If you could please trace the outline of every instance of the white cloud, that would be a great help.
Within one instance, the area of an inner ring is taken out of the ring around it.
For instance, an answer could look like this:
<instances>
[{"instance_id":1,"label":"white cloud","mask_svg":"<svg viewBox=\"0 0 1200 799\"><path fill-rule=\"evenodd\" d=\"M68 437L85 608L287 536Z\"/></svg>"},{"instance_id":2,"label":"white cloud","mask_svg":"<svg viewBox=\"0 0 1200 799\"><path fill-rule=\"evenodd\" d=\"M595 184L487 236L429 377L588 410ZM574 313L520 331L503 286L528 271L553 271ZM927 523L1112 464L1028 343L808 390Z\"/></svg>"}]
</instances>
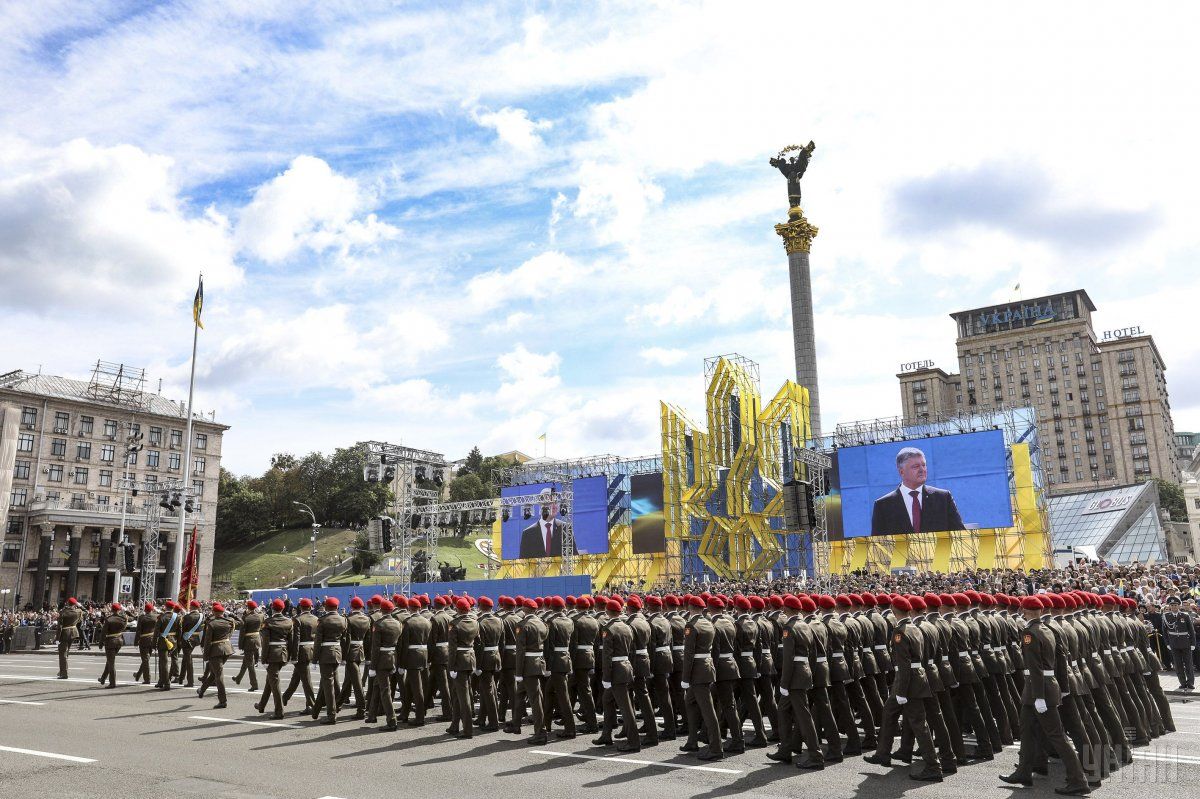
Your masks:
<instances>
[{"instance_id":1,"label":"white cloud","mask_svg":"<svg viewBox=\"0 0 1200 799\"><path fill-rule=\"evenodd\" d=\"M477 113L474 118L481 126L495 130L500 141L519 153L528 154L537 150L544 144L538 133L550 129L553 123L546 120L532 120L525 109L505 107L497 111Z\"/></svg>"},{"instance_id":2,"label":"white cloud","mask_svg":"<svg viewBox=\"0 0 1200 799\"><path fill-rule=\"evenodd\" d=\"M354 179L336 174L324 160L310 156L299 156L293 160L287 170L258 187L251 202L241 212L237 229L237 238L240 246L267 262L281 262L304 247L316 252L366 248L399 235L399 229L379 220L374 213L358 218L372 202Z\"/></svg>"},{"instance_id":3,"label":"white cloud","mask_svg":"<svg viewBox=\"0 0 1200 799\"><path fill-rule=\"evenodd\" d=\"M188 290L202 270L211 287L235 285L243 275L234 262L228 222L215 210L197 212L187 208L175 179L172 160L131 146L101 147L80 139L53 147L42 147L16 138L0 139L0 282L4 287L0 302L43 311L65 307L124 308L135 302L152 315L189 297Z\"/></svg>"},{"instance_id":4,"label":"white cloud","mask_svg":"<svg viewBox=\"0 0 1200 799\"><path fill-rule=\"evenodd\" d=\"M650 363L662 366L671 366L680 363L683 359L687 357L687 351L680 349L657 347L649 347L641 350L639 354L643 359Z\"/></svg>"},{"instance_id":5,"label":"white cloud","mask_svg":"<svg viewBox=\"0 0 1200 799\"><path fill-rule=\"evenodd\" d=\"M466 286L467 299L476 311L487 311L515 299L546 298L559 294L567 287L579 281L588 272L578 262L560 251L551 250L537 255L510 271L495 270L479 274L470 279Z\"/></svg>"},{"instance_id":6,"label":"white cloud","mask_svg":"<svg viewBox=\"0 0 1200 799\"><path fill-rule=\"evenodd\" d=\"M507 315L503 321L489 324L485 328L485 332L490 334L514 332L520 330L533 320L533 314L523 311L519 311Z\"/></svg>"}]
</instances>

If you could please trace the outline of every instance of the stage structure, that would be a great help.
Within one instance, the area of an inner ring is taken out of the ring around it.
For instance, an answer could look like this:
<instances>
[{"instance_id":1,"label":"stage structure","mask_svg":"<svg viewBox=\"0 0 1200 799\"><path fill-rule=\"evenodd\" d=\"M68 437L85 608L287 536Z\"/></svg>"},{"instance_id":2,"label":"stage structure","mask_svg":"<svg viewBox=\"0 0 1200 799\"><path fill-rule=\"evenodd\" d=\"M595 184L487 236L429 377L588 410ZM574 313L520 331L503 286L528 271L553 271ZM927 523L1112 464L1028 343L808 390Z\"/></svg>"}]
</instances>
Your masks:
<instances>
[{"instance_id":1,"label":"stage structure","mask_svg":"<svg viewBox=\"0 0 1200 799\"><path fill-rule=\"evenodd\" d=\"M894 569L953 571L978 568L1043 568L1052 564L1049 522L1035 412L1029 407L1009 407L972 413L935 416L917 421L887 418L840 424L833 435L825 440L831 452L840 448L909 441L933 437L996 430L1003 431L1012 514L1012 525L1004 528L850 537L830 542L830 568L833 573L845 573L861 569L886 573ZM831 495L824 504L840 502L840 498Z\"/></svg>"},{"instance_id":2,"label":"stage structure","mask_svg":"<svg viewBox=\"0 0 1200 799\"><path fill-rule=\"evenodd\" d=\"M822 503L816 501L809 529L785 528L783 485L795 481L807 483L818 498L823 495L828 456L804 446L813 438L810 423L808 390L789 379L763 407L760 393L758 364L742 356L731 354L705 359L707 429L693 422L683 409L661 402L664 498L667 546L666 575L686 581L729 580L758 580L797 576L816 578L827 573L829 553Z\"/></svg>"},{"instance_id":3,"label":"stage structure","mask_svg":"<svg viewBox=\"0 0 1200 799\"><path fill-rule=\"evenodd\" d=\"M424 541L427 562L437 563L437 527L413 529L409 521L417 509L436 503L440 496L440 490L448 475L449 466L443 454L379 441L366 441L357 445L365 454L364 479L371 483L384 483L393 492L393 501L389 509L395 536L393 551L385 554L394 568L401 593L408 593L411 587L413 551L414 545Z\"/></svg>"},{"instance_id":4,"label":"stage structure","mask_svg":"<svg viewBox=\"0 0 1200 799\"><path fill-rule=\"evenodd\" d=\"M552 572L557 564L563 574L589 575L596 591L611 585L653 586L672 576L668 568L666 552L635 554L633 550L631 509L632 479L640 475L652 475L662 472L662 459L657 456L626 458L610 455L599 455L579 459L531 462L507 468L499 474L502 487L518 490L525 486L549 483L556 484L566 480L574 482L590 478L604 478L606 486L605 528L607 532L607 552L571 554L564 558L502 559L497 576L501 578L539 577ZM502 551L501 526L498 521L493 527L493 551ZM578 540L574 512L576 504L572 502L572 542ZM563 551L574 551L565 545Z\"/></svg>"}]
</instances>

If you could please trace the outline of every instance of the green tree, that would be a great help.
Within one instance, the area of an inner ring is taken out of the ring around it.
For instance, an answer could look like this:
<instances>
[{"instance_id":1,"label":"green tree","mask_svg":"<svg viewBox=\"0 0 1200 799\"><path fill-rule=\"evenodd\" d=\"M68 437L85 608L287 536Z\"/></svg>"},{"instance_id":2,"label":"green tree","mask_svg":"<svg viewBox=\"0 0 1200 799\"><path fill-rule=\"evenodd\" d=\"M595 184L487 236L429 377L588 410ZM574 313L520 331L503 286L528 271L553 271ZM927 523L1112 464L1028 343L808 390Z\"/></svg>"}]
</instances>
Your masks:
<instances>
[{"instance_id":1,"label":"green tree","mask_svg":"<svg viewBox=\"0 0 1200 799\"><path fill-rule=\"evenodd\" d=\"M241 480L222 468L219 481L219 500L216 523L216 545L220 546L248 542L255 533L269 527L270 509L269 504L264 495L250 486L250 480Z\"/></svg>"},{"instance_id":2,"label":"green tree","mask_svg":"<svg viewBox=\"0 0 1200 799\"><path fill-rule=\"evenodd\" d=\"M468 473L451 479L448 489L450 502L462 502L488 498L491 494L489 487L485 485L476 473Z\"/></svg>"},{"instance_id":3,"label":"green tree","mask_svg":"<svg viewBox=\"0 0 1200 799\"><path fill-rule=\"evenodd\" d=\"M1176 483L1159 479L1156 479L1159 497L1160 507L1168 511L1172 521L1187 522L1187 513L1186 502L1182 487Z\"/></svg>"},{"instance_id":4,"label":"green tree","mask_svg":"<svg viewBox=\"0 0 1200 799\"><path fill-rule=\"evenodd\" d=\"M354 549L352 561L352 568L355 573L367 575L372 568L379 563L381 556L377 553L370 550L369 539L367 533L364 529L356 537L353 545Z\"/></svg>"},{"instance_id":5,"label":"green tree","mask_svg":"<svg viewBox=\"0 0 1200 799\"><path fill-rule=\"evenodd\" d=\"M466 458L464 464L458 471L458 476L463 476L467 474L472 474L479 475L484 459L478 446L474 446Z\"/></svg>"}]
</instances>

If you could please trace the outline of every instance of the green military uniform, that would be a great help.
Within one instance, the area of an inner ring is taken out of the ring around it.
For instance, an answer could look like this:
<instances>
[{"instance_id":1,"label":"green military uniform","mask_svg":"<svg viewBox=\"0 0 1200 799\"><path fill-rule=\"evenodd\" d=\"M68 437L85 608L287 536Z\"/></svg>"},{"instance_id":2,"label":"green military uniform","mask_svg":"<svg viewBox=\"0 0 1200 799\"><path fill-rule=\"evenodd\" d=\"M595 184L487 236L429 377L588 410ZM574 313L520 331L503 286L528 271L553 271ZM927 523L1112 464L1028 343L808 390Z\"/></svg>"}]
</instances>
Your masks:
<instances>
[{"instance_id":1,"label":"green military uniform","mask_svg":"<svg viewBox=\"0 0 1200 799\"><path fill-rule=\"evenodd\" d=\"M805 749L805 757L797 764L802 769L823 769L824 761L814 721L807 704L807 693L813 686L811 663L813 640L811 628L793 615L785 624L780 636L782 647L779 668L779 686L780 700L778 708L779 750L767 756L781 762L790 762L793 756Z\"/></svg>"},{"instance_id":2,"label":"green military uniform","mask_svg":"<svg viewBox=\"0 0 1200 799\"><path fill-rule=\"evenodd\" d=\"M70 647L79 637L79 624L83 617L82 613L77 604L72 604L73 600L63 608L59 615L57 632L58 640L58 679L69 679L67 661Z\"/></svg>"},{"instance_id":3,"label":"green military uniform","mask_svg":"<svg viewBox=\"0 0 1200 799\"><path fill-rule=\"evenodd\" d=\"M370 631L371 621L361 608L355 608L347 618L348 629L344 657L344 677L338 699L340 708L353 695L356 711L355 718L362 719L365 715L365 701L362 674L362 665L365 661L365 641Z\"/></svg>"},{"instance_id":4,"label":"green military uniform","mask_svg":"<svg viewBox=\"0 0 1200 799\"><path fill-rule=\"evenodd\" d=\"M139 648L140 660L140 665L133 678L135 681L140 679L143 684L150 684L150 656L154 651L155 644L154 639L159 615L148 602L147 609L138 617L135 638Z\"/></svg>"},{"instance_id":5,"label":"green military uniform","mask_svg":"<svg viewBox=\"0 0 1200 799\"><path fill-rule=\"evenodd\" d=\"M580 730L585 733L593 733L597 731L596 707L592 685L596 662L595 648L600 632L600 622L586 610L575 615L573 622L571 645L572 677L575 695L578 705L578 711L583 720Z\"/></svg>"},{"instance_id":6,"label":"green military uniform","mask_svg":"<svg viewBox=\"0 0 1200 799\"><path fill-rule=\"evenodd\" d=\"M478 621L468 612L464 612L465 600L458 600L464 603L460 608L458 615L451 620L448 630L448 671L450 682L452 721L447 733L456 737L469 738L473 737L473 705L471 691L471 677L476 668L475 646L479 631Z\"/></svg>"},{"instance_id":7,"label":"green military uniform","mask_svg":"<svg viewBox=\"0 0 1200 799\"><path fill-rule=\"evenodd\" d=\"M326 717L322 723L335 724L337 708L337 670L343 659L343 639L347 633L348 623L345 617L336 612L336 600L328 600L326 607L329 612L319 619L314 638L316 657L320 672L319 690L314 701L312 715L313 719L318 719L323 706L326 711Z\"/></svg>"},{"instance_id":8,"label":"green military uniform","mask_svg":"<svg viewBox=\"0 0 1200 799\"><path fill-rule=\"evenodd\" d=\"M923 659L924 641L922 632L909 618L899 620L892 634L889 657L895 668L894 680L884 706L875 755L868 758L869 762L890 765L891 748L899 727L900 717L911 731L919 752L924 762L924 770L919 776L940 780L941 773L932 735L926 720L926 700L933 697Z\"/></svg>"},{"instance_id":9,"label":"green military uniform","mask_svg":"<svg viewBox=\"0 0 1200 799\"><path fill-rule=\"evenodd\" d=\"M264 621L263 617L255 608L246 610L242 617L239 638L239 648L242 652L242 660L240 668L233 680L236 684L240 684L242 678L248 674L249 678L249 686L248 691L253 692L258 690L258 684L255 666L261 661L260 634Z\"/></svg>"},{"instance_id":10,"label":"green military uniform","mask_svg":"<svg viewBox=\"0 0 1200 799\"><path fill-rule=\"evenodd\" d=\"M565 728L559 737L574 738L576 734L569 689L569 680L573 669L571 643L574 630L574 622L560 609L547 616L547 637L545 645L546 664L550 673L546 701L546 728L535 730L533 742L543 743L550 730L550 719L556 710Z\"/></svg>"},{"instance_id":11,"label":"green military uniform","mask_svg":"<svg viewBox=\"0 0 1200 799\"><path fill-rule=\"evenodd\" d=\"M478 679L479 711L478 725L481 731L495 731L499 729L498 700L496 690L496 679L501 669L501 648L504 636L504 623L498 616L486 609L481 601L479 619L479 633L476 643L476 668L479 673Z\"/></svg>"},{"instance_id":12,"label":"green military uniform","mask_svg":"<svg viewBox=\"0 0 1200 799\"><path fill-rule=\"evenodd\" d=\"M198 607L192 609L181 618L180 625L180 642L181 664L177 682L188 687L194 687L194 671L193 650L200 642L201 635L204 618L203 614Z\"/></svg>"},{"instance_id":13,"label":"green military uniform","mask_svg":"<svg viewBox=\"0 0 1200 799\"><path fill-rule=\"evenodd\" d=\"M688 739L682 747L682 751L697 751L702 726L707 738L709 750L702 758L715 760L724 758L723 743L713 697L713 686L716 681L716 671L713 662L714 639L716 632L711 620L698 613L686 623L684 632L683 669L680 680L684 691L688 730Z\"/></svg>"},{"instance_id":14,"label":"green military uniform","mask_svg":"<svg viewBox=\"0 0 1200 799\"><path fill-rule=\"evenodd\" d=\"M310 665L315 661L314 642L318 619L310 610L305 610L295 619L291 648L295 661L289 684L283 694L283 701L286 705L298 687L302 687L305 697L305 711L310 712L315 698L315 694L311 679Z\"/></svg>"},{"instance_id":15,"label":"green military uniform","mask_svg":"<svg viewBox=\"0 0 1200 799\"><path fill-rule=\"evenodd\" d=\"M546 671L544 648L548 630L543 620L533 613L528 613L520 620L515 633L515 654L514 679L517 684L513 704L513 725L518 733L523 723L524 709L522 694L528 698L535 732L545 729L545 709L541 680Z\"/></svg>"},{"instance_id":16,"label":"green military uniform","mask_svg":"<svg viewBox=\"0 0 1200 799\"><path fill-rule=\"evenodd\" d=\"M397 665L403 675L404 684L399 721L412 726L421 726L425 723L426 709L425 699L428 681L432 627L430 619L418 613L412 615L404 622L397 648L398 656Z\"/></svg>"},{"instance_id":17,"label":"green military uniform","mask_svg":"<svg viewBox=\"0 0 1200 799\"><path fill-rule=\"evenodd\" d=\"M616 726L619 710L626 742L616 748L620 751L639 752L641 747L631 692L634 676L631 656L635 647L635 641L632 629L618 617L611 616L601 632L601 678L603 689L603 721L600 740L606 744L612 744L612 732Z\"/></svg>"},{"instance_id":18,"label":"green military uniform","mask_svg":"<svg viewBox=\"0 0 1200 799\"><path fill-rule=\"evenodd\" d=\"M226 707L226 690L223 677L224 662L233 654L231 636L238 622L224 616L223 611L218 613L214 606L214 615L209 618L204 627L201 646L205 664L205 673L197 693L201 698L209 686L216 686L218 698L217 709Z\"/></svg>"},{"instance_id":19,"label":"green military uniform","mask_svg":"<svg viewBox=\"0 0 1200 799\"><path fill-rule=\"evenodd\" d=\"M170 690L170 666L179 642L181 614L174 607L170 607L160 614L155 625L154 642L158 660L158 681L155 686L160 690Z\"/></svg>"},{"instance_id":20,"label":"green military uniform","mask_svg":"<svg viewBox=\"0 0 1200 799\"><path fill-rule=\"evenodd\" d=\"M107 679L109 683L105 688L116 688L116 674L115 659L123 644L123 635L127 628L129 619L123 611L115 610L103 619L101 628L102 640L105 653L105 666L99 681L102 686Z\"/></svg>"},{"instance_id":21,"label":"green military uniform","mask_svg":"<svg viewBox=\"0 0 1200 799\"><path fill-rule=\"evenodd\" d=\"M369 673L371 680L368 701L368 713L367 721L371 722L381 714L387 719L386 730L397 730L396 717L390 690L389 676L398 668L395 659L395 648L402 632L402 624L391 615L382 614L372 627L369 647L371 654Z\"/></svg>"},{"instance_id":22,"label":"green military uniform","mask_svg":"<svg viewBox=\"0 0 1200 799\"><path fill-rule=\"evenodd\" d=\"M267 665L262 697L255 707L258 712L264 713L268 699L274 700L274 718L283 719L283 704L280 691L279 671L289 662L289 651L293 630L293 620L277 611L267 618L260 631L260 638L263 662Z\"/></svg>"}]
</instances>

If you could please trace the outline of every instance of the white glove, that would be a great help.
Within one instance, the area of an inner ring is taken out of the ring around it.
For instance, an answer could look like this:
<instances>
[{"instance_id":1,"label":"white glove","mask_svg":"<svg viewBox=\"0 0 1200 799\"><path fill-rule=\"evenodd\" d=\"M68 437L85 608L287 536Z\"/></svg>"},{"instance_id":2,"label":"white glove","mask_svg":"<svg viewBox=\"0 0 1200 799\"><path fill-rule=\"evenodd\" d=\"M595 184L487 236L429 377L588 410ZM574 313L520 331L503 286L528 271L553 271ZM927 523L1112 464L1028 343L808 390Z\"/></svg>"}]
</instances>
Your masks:
<instances>
[{"instance_id":1,"label":"white glove","mask_svg":"<svg viewBox=\"0 0 1200 799\"><path fill-rule=\"evenodd\" d=\"M480 669L475 669L473 672L473 676L477 677L481 676L482 672Z\"/></svg>"},{"instance_id":2,"label":"white glove","mask_svg":"<svg viewBox=\"0 0 1200 799\"><path fill-rule=\"evenodd\" d=\"M786 697L790 696L789 695L789 690L781 687L780 692L781 696Z\"/></svg>"},{"instance_id":3,"label":"white glove","mask_svg":"<svg viewBox=\"0 0 1200 799\"><path fill-rule=\"evenodd\" d=\"M370 677L374 677L375 675L375 670L372 668L368 668L367 673L369 678Z\"/></svg>"},{"instance_id":4,"label":"white glove","mask_svg":"<svg viewBox=\"0 0 1200 799\"><path fill-rule=\"evenodd\" d=\"M908 700L905 696L897 696L896 699L897 704L902 705L906 704Z\"/></svg>"},{"instance_id":5,"label":"white glove","mask_svg":"<svg viewBox=\"0 0 1200 799\"><path fill-rule=\"evenodd\" d=\"M458 672L456 671L451 671L450 670L449 675L451 679L456 679L457 677Z\"/></svg>"},{"instance_id":6,"label":"white glove","mask_svg":"<svg viewBox=\"0 0 1200 799\"><path fill-rule=\"evenodd\" d=\"M523 681L523 677L521 676L515 676L514 678L517 683L519 683Z\"/></svg>"},{"instance_id":7,"label":"white glove","mask_svg":"<svg viewBox=\"0 0 1200 799\"><path fill-rule=\"evenodd\" d=\"M612 688L612 686L611 682L606 681L602 681L602 687L607 690Z\"/></svg>"},{"instance_id":8,"label":"white glove","mask_svg":"<svg viewBox=\"0 0 1200 799\"><path fill-rule=\"evenodd\" d=\"M1046 713L1048 709L1047 702L1043 699L1036 699L1034 706L1037 713L1042 714Z\"/></svg>"},{"instance_id":9,"label":"white glove","mask_svg":"<svg viewBox=\"0 0 1200 799\"><path fill-rule=\"evenodd\" d=\"M690 683L686 682L681 682L681 688L685 690L691 689L690 688Z\"/></svg>"}]
</instances>

